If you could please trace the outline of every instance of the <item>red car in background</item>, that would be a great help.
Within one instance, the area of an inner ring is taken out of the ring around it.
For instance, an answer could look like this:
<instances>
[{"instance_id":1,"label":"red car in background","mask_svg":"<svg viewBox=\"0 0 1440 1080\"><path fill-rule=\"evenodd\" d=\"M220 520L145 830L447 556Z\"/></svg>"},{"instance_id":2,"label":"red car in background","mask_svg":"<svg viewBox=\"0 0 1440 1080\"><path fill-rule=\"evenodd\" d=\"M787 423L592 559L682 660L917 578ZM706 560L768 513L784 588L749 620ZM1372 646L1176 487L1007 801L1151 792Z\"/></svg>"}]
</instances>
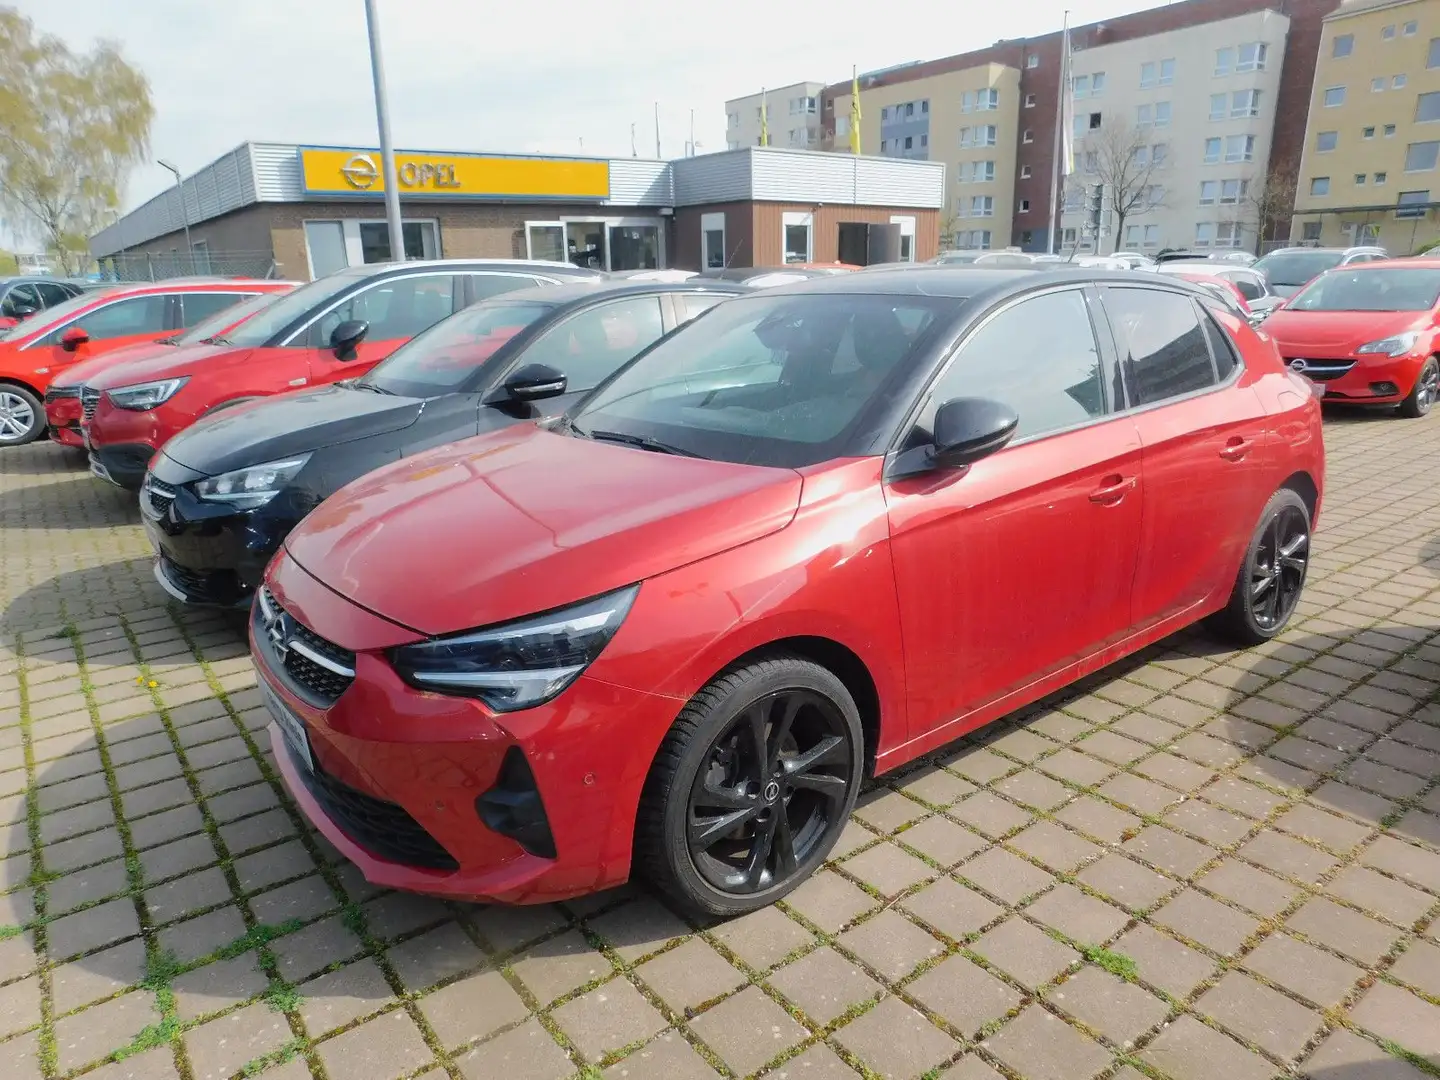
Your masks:
<instances>
[{"instance_id":1,"label":"red car in background","mask_svg":"<svg viewBox=\"0 0 1440 1080\"><path fill-rule=\"evenodd\" d=\"M1346 265L1321 273L1266 320L1264 327L1290 368L1312 380L1322 389L1326 402L1397 406L1399 415L1416 419L1430 413L1440 391L1440 259L1407 258Z\"/></svg>"},{"instance_id":2,"label":"red car in background","mask_svg":"<svg viewBox=\"0 0 1440 1080\"><path fill-rule=\"evenodd\" d=\"M244 279L190 279L122 285L86 292L31 317L0 335L0 447L26 444L40 437L45 428L43 397L56 376L79 362L121 345L159 339L191 326L229 306L282 283Z\"/></svg>"},{"instance_id":3,"label":"red car in background","mask_svg":"<svg viewBox=\"0 0 1440 1080\"><path fill-rule=\"evenodd\" d=\"M279 770L307 816L375 884L464 898L537 903L606 888L643 873L691 912L734 916L780 899L826 860L867 777L897 768L1203 618L1241 646L1281 634L1299 603L1325 477L1319 399L1245 322L1198 288L1155 273L933 268L832 275L730 299L652 345L554 423L523 423L390 463L331 495L290 533L251 609L250 641Z\"/></svg>"},{"instance_id":4,"label":"red car in background","mask_svg":"<svg viewBox=\"0 0 1440 1080\"><path fill-rule=\"evenodd\" d=\"M296 286L295 282L268 282L266 290L223 309L209 318L202 320L183 333L150 342L142 342L109 350L73 365L54 379L45 394L44 407L50 438L61 445L80 448L84 445L80 429L82 413L81 394L85 382L109 367L130 361L170 356L172 348L212 344L212 338L224 334L273 302L275 298Z\"/></svg>"},{"instance_id":5,"label":"red car in background","mask_svg":"<svg viewBox=\"0 0 1440 1080\"><path fill-rule=\"evenodd\" d=\"M416 334L478 300L517 289L567 281L604 279L603 273L564 263L515 260L441 260L366 265L343 270L295 289L210 344L193 346L170 354L115 365L92 377L82 391L82 432L94 475L131 490L139 490L150 460L165 442L204 415L261 397L360 376Z\"/></svg>"}]
</instances>

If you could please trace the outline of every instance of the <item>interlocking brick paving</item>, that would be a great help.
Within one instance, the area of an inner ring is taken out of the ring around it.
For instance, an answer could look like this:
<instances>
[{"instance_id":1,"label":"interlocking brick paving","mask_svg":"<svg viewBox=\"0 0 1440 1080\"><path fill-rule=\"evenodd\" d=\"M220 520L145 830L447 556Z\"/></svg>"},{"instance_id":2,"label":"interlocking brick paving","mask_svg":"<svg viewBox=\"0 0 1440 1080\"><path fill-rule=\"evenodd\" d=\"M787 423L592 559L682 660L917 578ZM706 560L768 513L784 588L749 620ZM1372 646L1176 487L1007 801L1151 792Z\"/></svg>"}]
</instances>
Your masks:
<instances>
[{"instance_id":1,"label":"interlocking brick paving","mask_svg":"<svg viewBox=\"0 0 1440 1080\"><path fill-rule=\"evenodd\" d=\"M1415 422L1337 414L1326 421L1330 474L1308 589L1294 626L1268 647L1238 653L1190 631L873 785L823 872L779 906L730 923L693 925L640 885L547 908L498 909L392 894L369 885L299 816L278 782L243 637L233 616L176 609L153 582L133 500L89 477L75 457L48 445L0 451L0 1054L8 1079L171 1080L414 1078L541 1080L940 1076L962 1080L1393 1078L1440 1076L1440 620L1440 418Z\"/></svg>"}]
</instances>

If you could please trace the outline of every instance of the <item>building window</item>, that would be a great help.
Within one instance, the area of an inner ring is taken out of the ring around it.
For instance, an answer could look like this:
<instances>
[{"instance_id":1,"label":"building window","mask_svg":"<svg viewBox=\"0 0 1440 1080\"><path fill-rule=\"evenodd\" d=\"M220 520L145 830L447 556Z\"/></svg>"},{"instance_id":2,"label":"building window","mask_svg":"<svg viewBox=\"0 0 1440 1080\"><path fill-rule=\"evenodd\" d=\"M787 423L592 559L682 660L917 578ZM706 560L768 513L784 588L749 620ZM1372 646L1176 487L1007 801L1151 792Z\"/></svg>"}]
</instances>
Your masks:
<instances>
[{"instance_id":1,"label":"building window","mask_svg":"<svg viewBox=\"0 0 1440 1080\"><path fill-rule=\"evenodd\" d=\"M1428 45L1426 68L1431 69L1440 68L1440 38L1431 38Z\"/></svg>"},{"instance_id":2,"label":"building window","mask_svg":"<svg viewBox=\"0 0 1440 1080\"><path fill-rule=\"evenodd\" d=\"M1405 172L1433 171L1440 160L1440 141L1429 141L1412 143L1407 146L1405 165Z\"/></svg>"},{"instance_id":3,"label":"building window","mask_svg":"<svg viewBox=\"0 0 1440 1080\"><path fill-rule=\"evenodd\" d=\"M991 230L970 230L957 232L955 240L956 248L962 250L988 250L991 246Z\"/></svg>"},{"instance_id":4,"label":"building window","mask_svg":"<svg viewBox=\"0 0 1440 1080\"><path fill-rule=\"evenodd\" d=\"M1029 165L1022 165L1020 171L1020 179L1027 179L1032 177L1032 167Z\"/></svg>"},{"instance_id":5,"label":"building window","mask_svg":"<svg viewBox=\"0 0 1440 1080\"><path fill-rule=\"evenodd\" d=\"M1426 206L1430 200L1430 191L1407 191L1399 193L1395 218L1400 219L1422 218L1425 214Z\"/></svg>"},{"instance_id":6,"label":"building window","mask_svg":"<svg viewBox=\"0 0 1440 1080\"><path fill-rule=\"evenodd\" d=\"M1167 101L1155 103L1154 122L1155 126L1160 127L1165 127L1170 125L1172 112L1171 103Z\"/></svg>"},{"instance_id":7,"label":"building window","mask_svg":"<svg viewBox=\"0 0 1440 1080\"><path fill-rule=\"evenodd\" d=\"M1344 105L1346 96L1346 87L1342 86L1326 88L1323 95L1323 106L1328 108L1331 107L1338 107Z\"/></svg>"},{"instance_id":8,"label":"building window","mask_svg":"<svg viewBox=\"0 0 1440 1080\"><path fill-rule=\"evenodd\" d=\"M913 117L915 113L915 103L911 102L912 103L906 103L904 107L904 115L908 118Z\"/></svg>"},{"instance_id":9,"label":"building window","mask_svg":"<svg viewBox=\"0 0 1440 1080\"><path fill-rule=\"evenodd\" d=\"M1197 247L1207 247L1211 246L1214 240L1215 232L1215 227L1213 223L1197 223L1196 228L1194 245Z\"/></svg>"},{"instance_id":10,"label":"building window","mask_svg":"<svg viewBox=\"0 0 1440 1080\"><path fill-rule=\"evenodd\" d=\"M890 224L899 226L901 231L900 242L900 261L914 262L915 252L916 216L891 216Z\"/></svg>"},{"instance_id":11,"label":"building window","mask_svg":"<svg viewBox=\"0 0 1440 1080\"><path fill-rule=\"evenodd\" d=\"M1232 221L1230 222L1223 222L1218 225L1214 247L1239 247L1241 243L1241 223Z\"/></svg>"},{"instance_id":12,"label":"building window","mask_svg":"<svg viewBox=\"0 0 1440 1080\"><path fill-rule=\"evenodd\" d=\"M1024 95L1024 108L1033 108L1036 104L1036 95L1032 93Z\"/></svg>"},{"instance_id":13,"label":"building window","mask_svg":"<svg viewBox=\"0 0 1440 1080\"><path fill-rule=\"evenodd\" d=\"M1332 56L1335 58L1342 58L1350 56L1353 51L1354 40L1353 34L1337 35L1332 42Z\"/></svg>"},{"instance_id":14,"label":"building window","mask_svg":"<svg viewBox=\"0 0 1440 1080\"><path fill-rule=\"evenodd\" d=\"M928 115L929 111L929 100L925 99L920 102L920 111L922 115Z\"/></svg>"},{"instance_id":15,"label":"building window","mask_svg":"<svg viewBox=\"0 0 1440 1080\"><path fill-rule=\"evenodd\" d=\"M1173 85L1175 73L1175 59L1165 59L1160 62L1158 86L1168 86Z\"/></svg>"},{"instance_id":16,"label":"building window","mask_svg":"<svg viewBox=\"0 0 1440 1080\"><path fill-rule=\"evenodd\" d=\"M1311 196L1321 197L1330 195L1330 177L1316 177L1311 179L1309 190Z\"/></svg>"},{"instance_id":17,"label":"building window","mask_svg":"<svg viewBox=\"0 0 1440 1080\"><path fill-rule=\"evenodd\" d=\"M1302 239L1311 242L1318 242L1321 238L1322 221L1307 221L1302 223Z\"/></svg>"},{"instance_id":18,"label":"building window","mask_svg":"<svg viewBox=\"0 0 1440 1080\"><path fill-rule=\"evenodd\" d=\"M1255 117L1260 115L1260 91L1254 89L1235 91L1231 96L1230 111L1230 118Z\"/></svg>"},{"instance_id":19,"label":"building window","mask_svg":"<svg viewBox=\"0 0 1440 1080\"><path fill-rule=\"evenodd\" d=\"M1026 65L1027 69L1034 69L1039 67L1039 58L1037 54L1029 54L1026 59Z\"/></svg>"},{"instance_id":20,"label":"building window","mask_svg":"<svg viewBox=\"0 0 1440 1080\"><path fill-rule=\"evenodd\" d=\"M1383 27L1382 30L1382 40L1390 40L1395 37L1396 29L1395 25L1391 24Z\"/></svg>"},{"instance_id":21,"label":"building window","mask_svg":"<svg viewBox=\"0 0 1440 1080\"><path fill-rule=\"evenodd\" d=\"M970 200L969 217L984 218L993 216L994 204L994 196L984 195L982 196L972 196Z\"/></svg>"},{"instance_id":22,"label":"building window","mask_svg":"<svg viewBox=\"0 0 1440 1080\"><path fill-rule=\"evenodd\" d=\"M1400 89L1405 87L1407 83L1407 76L1402 73L1392 76L1391 83L1391 89Z\"/></svg>"},{"instance_id":23,"label":"building window","mask_svg":"<svg viewBox=\"0 0 1440 1080\"><path fill-rule=\"evenodd\" d=\"M1020 201L1019 213L1030 213L1030 200L1024 199Z\"/></svg>"},{"instance_id":24,"label":"building window","mask_svg":"<svg viewBox=\"0 0 1440 1080\"><path fill-rule=\"evenodd\" d=\"M1031 129L1025 129L1022 135L1022 142L1026 144L1033 143L1034 139L1033 132Z\"/></svg>"},{"instance_id":25,"label":"building window","mask_svg":"<svg viewBox=\"0 0 1440 1080\"><path fill-rule=\"evenodd\" d=\"M1396 134L1396 124L1385 124L1383 130L1383 135L1385 138L1394 137Z\"/></svg>"},{"instance_id":26,"label":"building window","mask_svg":"<svg viewBox=\"0 0 1440 1080\"><path fill-rule=\"evenodd\" d=\"M1099 170L1098 154L1093 151L1087 151L1084 156L1084 170L1088 173L1094 174Z\"/></svg>"},{"instance_id":27,"label":"building window","mask_svg":"<svg viewBox=\"0 0 1440 1080\"><path fill-rule=\"evenodd\" d=\"M1440 121L1440 91L1422 93L1418 95L1414 120L1418 123Z\"/></svg>"},{"instance_id":28,"label":"building window","mask_svg":"<svg viewBox=\"0 0 1440 1080\"><path fill-rule=\"evenodd\" d=\"M1368 140L1374 138L1376 129L1372 126L1367 126L1362 129L1362 138Z\"/></svg>"},{"instance_id":29,"label":"building window","mask_svg":"<svg viewBox=\"0 0 1440 1080\"><path fill-rule=\"evenodd\" d=\"M728 261L725 234L726 217L724 212L715 212L701 214L702 265L707 269L723 268Z\"/></svg>"},{"instance_id":30,"label":"building window","mask_svg":"<svg viewBox=\"0 0 1440 1080\"><path fill-rule=\"evenodd\" d=\"M1321 153L1334 151L1337 147L1338 143L1338 132L1334 131L1323 131L1316 134L1316 151Z\"/></svg>"},{"instance_id":31,"label":"building window","mask_svg":"<svg viewBox=\"0 0 1440 1080\"><path fill-rule=\"evenodd\" d=\"M904 149L908 150L913 149L913 136L906 136L904 139Z\"/></svg>"},{"instance_id":32,"label":"building window","mask_svg":"<svg viewBox=\"0 0 1440 1080\"><path fill-rule=\"evenodd\" d=\"M782 222L782 240L784 260L785 264L813 262L813 214L806 212L784 212Z\"/></svg>"},{"instance_id":33,"label":"building window","mask_svg":"<svg viewBox=\"0 0 1440 1080\"><path fill-rule=\"evenodd\" d=\"M1378 186L1386 183L1388 179L1388 173L1383 171L1374 173L1374 184Z\"/></svg>"},{"instance_id":34,"label":"building window","mask_svg":"<svg viewBox=\"0 0 1440 1080\"><path fill-rule=\"evenodd\" d=\"M993 111L998 109L999 103L999 93L997 89L991 88L972 91L966 91L962 94L961 105L962 112L983 111ZM928 100L925 104L928 111Z\"/></svg>"},{"instance_id":35,"label":"building window","mask_svg":"<svg viewBox=\"0 0 1440 1080\"><path fill-rule=\"evenodd\" d=\"M1209 180L1211 181L1202 181L1200 188L1200 196L1199 201L1200 205L1215 205L1218 200L1220 181Z\"/></svg>"},{"instance_id":36,"label":"building window","mask_svg":"<svg viewBox=\"0 0 1440 1080\"><path fill-rule=\"evenodd\" d=\"M1253 157L1255 140L1254 135L1235 135L1226 137L1225 144L1225 161L1230 162L1252 161Z\"/></svg>"},{"instance_id":37,"label":"building window","mask_svg":"<svg viewBox=\"0 0 1440 1080\"><path fill-rule=\"evenodd\" d=\"M1205 164L1212 164L1219 163L1221 159L1222 149L1222 139L1218 138L1209 138L1205 140L1204 158L1203 159Z\"/></svg>"},{"instance_id":38,"label":"building window","mask_svg":"<svg viewBox=\"0 0 1440 1080\"><path fill-rule=\"evenodd\" d=\"M1371 79L1371 89L1372 93L1381 92L1385 90L1387 81L1385 77L1376 77Z\"/></svg>"},{"instance_id":39,"label":"building window","mask_svg":"<svg viewBox=\"0 0 1440 1080\"><path fill-rule=\"evenodd\" d=\"M1357 186L1364 186L1367 181L1367 174L1365 173L1354 174L1354 184Z\"/></svg>"},{"instance_id":40,"label":"building window","mask_svg":"<svg viewBox=\"0 0 1440 1080\"><path fill-rule=\"evenodd\" d=\"M1217 77L1238 73L1264 71L1269 47L1263 43L1244 43L1237 47L1228 47L1217 50L1214 73Z\"/></svg>"},{"instance_id":41,"label":"building window","mask_svg":"<svg viewBox=\"0 0 1440 1080\"><path fill-rule=\"evenodd\" d=\"M1166 162L1168 154L1168 149L1167 144L1155 144L1151 146L1151 164L1154 166L1161 166Z\"/></svg>"},{"instance_id":42,"label":"building window","mask_svg":"<svg viewBox=\"0 0 1440 1080\"><path fill-rule=\"evenodd\" d=\"M1210 94L1209 119L1215 121L1226 119L1228 112L1228 96L1224 93Z\"/></svg>"},{"instance_id":43,"label":"building window","mask_svg":"<svg viewBox=\"0 0 1440 1080\"><path fill-rule=\"evenodd\" d=\"M1153 88L1156 84L1157 73L1156 72L1157 65L1152 62L1148 62L1141 65L1139 85L1141 89L1146 89Z\"/></svg>"},{"instance_id":44,"label":"building window","mask_svg":"<svg viewBox=\"0 0 1440 1080\"><path fill-rule=\"evenodd\" d=\"M1224 180L1221 185L1219 201L1221 205L1238 205L1246 196L1248 192L1248 180Z\"/></svg>"},{"instance_id":45,"label":"building window","mask_svg":"<svg viewBox=\"0 0 1440 1080\"><path fill-rule=\"evenodd\" d=\"M1412 20L1405 23L1402 29L1402 34L1406 37L1415 36L1418 31L1418 23Z\"/></svg>"}]
</instances>

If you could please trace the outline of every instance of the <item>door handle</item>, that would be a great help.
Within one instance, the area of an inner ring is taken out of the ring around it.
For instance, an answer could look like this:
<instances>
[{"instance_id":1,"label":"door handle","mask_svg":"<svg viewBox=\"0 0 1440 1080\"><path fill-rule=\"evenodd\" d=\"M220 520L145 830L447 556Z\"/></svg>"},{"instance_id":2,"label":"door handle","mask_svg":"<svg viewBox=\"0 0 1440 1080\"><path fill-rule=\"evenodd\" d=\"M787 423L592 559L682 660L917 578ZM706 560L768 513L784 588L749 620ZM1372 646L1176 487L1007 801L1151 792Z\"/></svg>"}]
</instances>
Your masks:
<instances>
[{"instance_id":1,"label":"door handle","mask_svg":"<svg viewBox=\"0 0 1440 1080\"><path fill-rule=\"evenodd\" d=\"M1137 482L1135 477L1123 477L1116 474L1106 478L1102 486L1091 492L1089 497L1092 502L1108 505L1112 505L1121 501L1127 493L1135 487Z\"/></svg>"},{"instance_id":2,"label":"door handle","mask_svg":"<svg viewBox=\"0 0 1440 1080\"><path fill-rule=\"evenodd\" d=\"M1218 454L1227 461L1240 461L1247 455L1253 445L1252 440L1239 436L1232 436Z\"/></svg>"}]
</instances>

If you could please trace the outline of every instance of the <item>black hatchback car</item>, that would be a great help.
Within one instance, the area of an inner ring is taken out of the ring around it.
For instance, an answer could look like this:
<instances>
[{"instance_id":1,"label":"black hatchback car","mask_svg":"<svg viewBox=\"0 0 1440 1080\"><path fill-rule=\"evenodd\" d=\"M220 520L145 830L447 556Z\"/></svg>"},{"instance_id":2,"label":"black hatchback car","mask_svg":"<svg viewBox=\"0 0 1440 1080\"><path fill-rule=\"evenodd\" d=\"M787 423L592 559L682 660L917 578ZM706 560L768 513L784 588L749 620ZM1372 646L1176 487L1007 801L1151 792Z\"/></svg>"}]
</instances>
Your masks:
<instances>
[{"instance_id":1,"label":"black hatchback car","mask_svg":"<svg viewBox=\"0 0 1440 1080\"><path fill-rule=\"evenodd\" d=\"M140 492L141 517L157 554L155 577L168 593L187 604L246 606L269 561L298 522L338 488L386 463L515 422L558 414L666 333L727 298L750 291L735 283L695 281L682 283L606 281L518 290L476 304L423 332L359 379L235 407L198 423L171 439L150 465Z\"/></svg>"}]
</instances>

